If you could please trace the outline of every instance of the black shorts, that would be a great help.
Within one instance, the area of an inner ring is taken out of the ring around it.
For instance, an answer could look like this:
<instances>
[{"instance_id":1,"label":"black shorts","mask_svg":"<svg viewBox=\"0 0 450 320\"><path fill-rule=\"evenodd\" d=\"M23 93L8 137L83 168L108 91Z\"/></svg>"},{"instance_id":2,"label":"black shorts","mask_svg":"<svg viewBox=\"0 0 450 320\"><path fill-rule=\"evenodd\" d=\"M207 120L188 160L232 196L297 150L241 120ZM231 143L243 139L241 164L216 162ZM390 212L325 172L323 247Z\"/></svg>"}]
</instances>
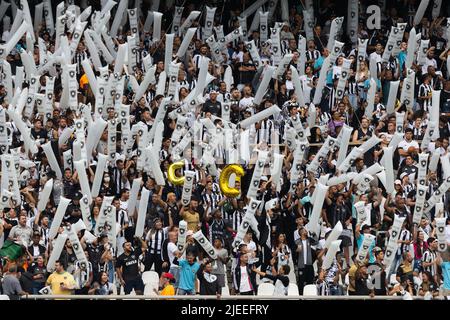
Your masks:
<instances>
[{"instance_id":1,"label":"black shorts","mask_svg":"<svg viewBox=\"0 0 450 320\"><path fill-rule=\"evenodd\" d=\"M142 294L144 290L144 284L141 277L139 277L134 279L125 281L125 283L124 290L125 294L130 294L133 289L136 291L141 291Z\"/></svg>"}]
</instances>

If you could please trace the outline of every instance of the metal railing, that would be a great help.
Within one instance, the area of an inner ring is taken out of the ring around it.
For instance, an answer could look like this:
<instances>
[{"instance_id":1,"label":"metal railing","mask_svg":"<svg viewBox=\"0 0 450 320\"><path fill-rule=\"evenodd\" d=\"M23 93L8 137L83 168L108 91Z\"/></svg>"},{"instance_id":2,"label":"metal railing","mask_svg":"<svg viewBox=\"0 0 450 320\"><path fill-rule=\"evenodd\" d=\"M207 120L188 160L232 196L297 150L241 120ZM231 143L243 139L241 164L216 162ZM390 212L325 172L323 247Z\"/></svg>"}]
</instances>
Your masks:
<instances>
[{"instance_id":1,"label":"metal railing","mask_svg":"<svg viewBox=\"0 0 450 320\"><path fill-rule=\"evenodd\" d=\"M216 301L225 300L403 300L403 297L399 296L376 296L372 297L368 296L301 296L299 295L295 296L275 296L271 295L269 296L265 295L261 296L221 296L219 300L216 296L207 295L163 296L157 296L117 295L26 295L21 297L21 300L50 300L59 299L82 300L173 300L171 299L180 300L218 300ZM413 300L423 300L423 297L414 295Z\"/></svg>"}]
</instances>

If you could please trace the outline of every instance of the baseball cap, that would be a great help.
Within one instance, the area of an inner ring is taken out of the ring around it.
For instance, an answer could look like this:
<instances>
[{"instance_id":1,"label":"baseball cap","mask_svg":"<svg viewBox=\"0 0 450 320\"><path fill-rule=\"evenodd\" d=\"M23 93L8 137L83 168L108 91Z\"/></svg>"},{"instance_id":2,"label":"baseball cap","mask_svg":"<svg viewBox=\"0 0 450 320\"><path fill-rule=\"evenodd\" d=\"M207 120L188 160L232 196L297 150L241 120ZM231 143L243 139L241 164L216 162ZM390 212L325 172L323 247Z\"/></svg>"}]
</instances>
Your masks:
<instances>
[{"instance_id":1,"label":"baseball cap","mask_svg":"<svg viewBox=\"0 0 450 320\"><path fill-rule=\"evenodd\" d=\"M401 183L402 185L401 180L397 179L398 180L395 180L394 184L400 184L401 186Z\"/></svg>"},{"instance_id":2,"label":"baseball cap","mask_svg":"<svg viewBox=\"0 0 450 320\"><path fill-rule=\"evenodd\" d=\"M409 175L405 172L400 175L400 179L402 179L406 176Z\"/></svg>"},{"instance_id":3,"label":"baseball cap","mask_svg":"<svg viewBox=\"0 0 450 320\"><path fill-rule=\"evenodd\" d=\"M267 176L263 176L259 179L262 181L266 181L267 183L268 179Z\"/></svg>"},{"instance_id":4,"label":"baseball cap","mask_svg":"<svg viewBox=\"0 0 450 320\"><path fill-rule=\"evenodd\" d=\"M174 276L170 273L169 273L165 272L167 273L163 273L162 277L165 278L166 278L170 280L174 280Z\"/></svg>"}]
</instances>

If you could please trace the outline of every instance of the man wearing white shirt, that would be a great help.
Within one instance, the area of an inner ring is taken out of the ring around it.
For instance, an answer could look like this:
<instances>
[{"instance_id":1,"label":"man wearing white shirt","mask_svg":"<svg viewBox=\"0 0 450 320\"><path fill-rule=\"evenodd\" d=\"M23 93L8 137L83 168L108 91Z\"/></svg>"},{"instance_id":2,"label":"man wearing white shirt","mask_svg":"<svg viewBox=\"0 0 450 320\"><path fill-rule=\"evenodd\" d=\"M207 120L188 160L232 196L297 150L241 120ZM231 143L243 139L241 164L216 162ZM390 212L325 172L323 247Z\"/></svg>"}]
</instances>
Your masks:
<instances>
[{"instance_id":1,"label":"man wearing white shirt","mask_svg":"<svg viewBox=\"0 0 450 320\"><path fill-rule=\"evenodd\" d=\"M400 164L404 160L407 155L409 155L409 148L413 147L417 153L419 150L419 146L418 142L412 139L413 137L413 130L409 128L408 127L405 131L405 136L404 140L399 143L398 148L400 156Z\"/></svg>"}]
</instances>

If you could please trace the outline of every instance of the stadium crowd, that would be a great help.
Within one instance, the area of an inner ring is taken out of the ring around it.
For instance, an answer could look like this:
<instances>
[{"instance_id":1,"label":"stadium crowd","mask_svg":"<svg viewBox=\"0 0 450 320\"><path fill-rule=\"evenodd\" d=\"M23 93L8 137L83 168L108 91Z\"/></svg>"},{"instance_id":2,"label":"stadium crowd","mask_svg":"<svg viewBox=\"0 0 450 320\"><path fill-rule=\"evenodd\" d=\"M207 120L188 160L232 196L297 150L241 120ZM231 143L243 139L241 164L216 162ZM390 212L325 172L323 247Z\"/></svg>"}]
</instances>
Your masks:
<instances>
[{"instance_id":1,"label":"stadium crowd","mask_svg":"<svg viewBox=\"0 0 450 320\"><path fill-rule=\"evenodd\" d=\"M362 296L399 295L431 297L450 296L450 194L446 182L450 176L450 63L450 2L431 1L417 24L414 19L422 1L359 1L356 35L353 39L347 31L347 1L265 1L247 17L240 16L249 6L237 1L162 1L155 10L151 1L70 1L62 6L46 1L11 1L4 11L1 39L0 130L1 177L0 248L3 293L12 299L27 294L109 295L113 294L162 295L255 295L268 288L270 294L355 295ZM220 176L226 165L241 164L245 174L230 183L240 191L236 197L225 194ZM380 28L368 27L367 6L381 5ZM24 20L34 32L27 31L6 55L2 55ZM392 28L404 25L396 52L389 41ZM186 177L183 184L175 183L169 172L172 164L181 162L175 176ZM414 219L417 205L425 202L433 206ZM192 27L192 38L182 56L177 55ZM157 16L152 11L162 12L160 35L155 36ZM245 218L253 202L257 204L251 224ZM129 47L121 66L116 64L125 44ZM279 110L253 122L258 113L275 109ZM194 178L188 193L184 190L189 173ZM49 6L57 26L48 26ZM200 12L187 27L181 28L196 10ZM367 169L380 166L365 183ZM409 62L411 32L415 49ZM212 244L214 255L205 247L205 238ZM394 242L393 259L385 256ZM227 36L240 27L239 37ZM426 160L424 174L420 170L422 158ZM262 160L262 174L254 179ZM336 30L336 42L328 36ZM167 34L174 34L173 41L167 41ZM433 3L441 3L437 14ZM71 97L73 82L77 96ZM332 141L338 146L324 149ZM120 23L113 33L116 17ZM213 20L207 18L213 7ZM331 250L338 239L336 252Z\"/></svg>"}]
</instances>

